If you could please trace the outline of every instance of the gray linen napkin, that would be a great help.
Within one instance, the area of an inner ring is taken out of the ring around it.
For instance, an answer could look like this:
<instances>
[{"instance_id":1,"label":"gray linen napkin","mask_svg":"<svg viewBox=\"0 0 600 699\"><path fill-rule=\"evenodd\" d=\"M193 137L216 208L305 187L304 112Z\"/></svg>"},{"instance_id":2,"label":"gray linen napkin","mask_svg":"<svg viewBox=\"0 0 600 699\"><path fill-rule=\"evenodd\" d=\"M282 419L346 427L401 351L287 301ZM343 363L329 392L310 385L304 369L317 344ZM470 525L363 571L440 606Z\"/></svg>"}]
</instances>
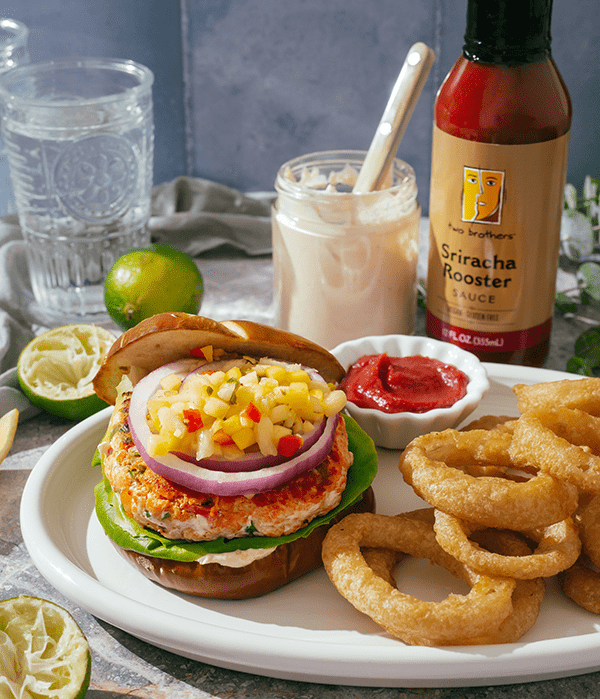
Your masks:
<instances>
[{"instance_id":1,"label":"gray linen napkin","mask_svg":"<svg viewBox=\"0 0 600 699\"><path fill-rule=\"evenodd\" d=\"M269 193L249 196L223 185L197 178L179 177L171 182L154 188L152 196L152 215L150 221L150 229L153 239L157 242L171 245L193 256L225 244L235 247L250 255L262 255L271 253L270 205L275 197Z\"/></svg>"},{"instance_id":2,"label":"gray linen napkin","mask_svg":"<svg viewBox=\"0 0 600 699\"><path fill-rule=\"evenodd\" d=\"M180 177L172 181L153 187L150 226L152 241L173 246L193 256L224 245L229 245L248 255L263 255L271 253L270 207L274 197L271 193L247 195L226 186L200 178ZM46 329L36 324L27 313L26 306L32 295L28 276L25 248L17 215L11 215L0 218L0 417L13 408L19 409L21 420L37 413L19 389L16 374L16 365L20 352L36 334Z\"/></svg>"}]
</instances>

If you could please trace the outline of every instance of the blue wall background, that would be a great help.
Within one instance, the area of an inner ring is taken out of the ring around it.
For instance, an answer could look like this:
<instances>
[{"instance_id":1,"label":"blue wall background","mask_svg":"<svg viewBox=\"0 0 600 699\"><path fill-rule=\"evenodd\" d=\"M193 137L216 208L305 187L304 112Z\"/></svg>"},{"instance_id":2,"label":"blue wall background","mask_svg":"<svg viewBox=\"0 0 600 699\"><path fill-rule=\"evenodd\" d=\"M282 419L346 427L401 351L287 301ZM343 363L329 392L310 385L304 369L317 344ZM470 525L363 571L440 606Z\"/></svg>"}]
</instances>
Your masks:
<instances>
[{"instance_id":1,"label":"blue wall background","mask_svg":"<svg viewBox=\"0 0 600 699\"><path fill-rule=\"evenodd\" d=\"M433 102L439 85L461 51L467 0L216 0L8 0L0 3L0 15L21 20L30 27L30 53L33 61L75 55L110 56L137 60L155 72L155 184L186 174L208 178L244 190L271 190L278 167L291 157L319 150L367 148L410 45L422 40L436 51L436 61L398 153L416 168L422 205L427 211ZM600 175L600 16L598 0L555 0L552 27L554 57L571 93L574 111L567 180L580 187L586 174Z\"/></svg>"}]
</instances>

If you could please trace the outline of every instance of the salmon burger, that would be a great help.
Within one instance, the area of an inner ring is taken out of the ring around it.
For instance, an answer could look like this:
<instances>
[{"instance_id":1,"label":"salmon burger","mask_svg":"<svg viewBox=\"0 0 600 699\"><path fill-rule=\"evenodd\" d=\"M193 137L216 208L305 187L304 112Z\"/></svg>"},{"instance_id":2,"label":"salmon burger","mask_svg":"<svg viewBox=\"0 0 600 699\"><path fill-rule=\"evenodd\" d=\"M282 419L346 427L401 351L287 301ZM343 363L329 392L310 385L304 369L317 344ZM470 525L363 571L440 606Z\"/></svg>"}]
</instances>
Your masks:
<instances>
[{"instance_id":1,"label":"salmon burger","mask_svg":"<svg viewBox=\"0 0 600 699\"><path fill-rule=\"evenodd\" d=\"M152 317L124 333L111 348L93 382L98 395L115 407L94 460L102 465L103 477L95 492L97 517L119 552L151 580L176 590L204 597L239 599L260 596L295 579L321 565L321 543L329 527L351 511L374 511L372 483L378 465L373 442L343 411L346 396L337 386L345 371L328 351L296 335L248 321L218 321L177 312Z\"/></svg>"}]
</instances>

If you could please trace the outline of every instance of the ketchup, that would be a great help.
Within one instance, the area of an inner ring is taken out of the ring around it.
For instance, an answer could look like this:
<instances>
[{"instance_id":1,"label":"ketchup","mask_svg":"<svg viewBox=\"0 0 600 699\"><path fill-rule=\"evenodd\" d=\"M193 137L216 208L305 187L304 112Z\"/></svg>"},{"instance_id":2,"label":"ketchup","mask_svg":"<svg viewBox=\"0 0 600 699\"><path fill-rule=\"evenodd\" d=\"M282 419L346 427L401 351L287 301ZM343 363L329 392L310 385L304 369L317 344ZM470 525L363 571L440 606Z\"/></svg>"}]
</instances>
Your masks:
<instances>
[{"instance_id":1,"label":"ketchup","mask_svg":"<svg viewBox=\"0 0 600 699\"><path fill-rule=\"evenodd\" d=\"M552 0L469 0L464 50L443 83L436 98L430 202L430 247L427 292L427 334L468 349L482 360L539 366L547 359L553 312L568 141L572 111L569 95L550 53L550 29Z\"/></svg>"},{"instance_id":2,"label":"ketchup","mask_svg":"<svg viewBox=\"0 0 600 699\"><path fill-rule=\"evenodd\" d=\"M433 358L418 355L406 357L389 357L386 353L364 356L351 366L340 386L345 392L348 400L359 407L377 409L387 413L397 413L401 412L422 413L433 409L449 407L465 395L469 377L456 367Z\"/></svg>"}]
</instances>

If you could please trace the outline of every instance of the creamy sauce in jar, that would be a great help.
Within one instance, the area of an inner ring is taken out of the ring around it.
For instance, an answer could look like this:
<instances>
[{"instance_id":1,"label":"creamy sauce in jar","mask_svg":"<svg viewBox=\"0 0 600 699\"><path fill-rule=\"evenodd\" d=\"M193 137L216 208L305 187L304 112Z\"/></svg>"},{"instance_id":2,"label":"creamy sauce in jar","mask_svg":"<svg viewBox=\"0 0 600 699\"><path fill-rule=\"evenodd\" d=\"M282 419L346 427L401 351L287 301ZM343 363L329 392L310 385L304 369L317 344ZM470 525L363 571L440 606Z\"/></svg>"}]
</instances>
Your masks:
<instances>
[{"instance_id":1,"label":"creamy sauce in jar","mask_svg":"<svg viewBox=\"0 0 600 699\"><path fill-rule=\"evenodd\" d=\"M341 342L367 335L413 333L416 313L416 278L420 213L414 172L410 166L398 160L394 160L389 186L379 191L365 194L353 194L352 189L364 157L364 152L333 152L308 155L291 161L280 169L275 184L278 194L272 217L273 237L275 324L330 349Z\"/></svg>"}]
</instances>

